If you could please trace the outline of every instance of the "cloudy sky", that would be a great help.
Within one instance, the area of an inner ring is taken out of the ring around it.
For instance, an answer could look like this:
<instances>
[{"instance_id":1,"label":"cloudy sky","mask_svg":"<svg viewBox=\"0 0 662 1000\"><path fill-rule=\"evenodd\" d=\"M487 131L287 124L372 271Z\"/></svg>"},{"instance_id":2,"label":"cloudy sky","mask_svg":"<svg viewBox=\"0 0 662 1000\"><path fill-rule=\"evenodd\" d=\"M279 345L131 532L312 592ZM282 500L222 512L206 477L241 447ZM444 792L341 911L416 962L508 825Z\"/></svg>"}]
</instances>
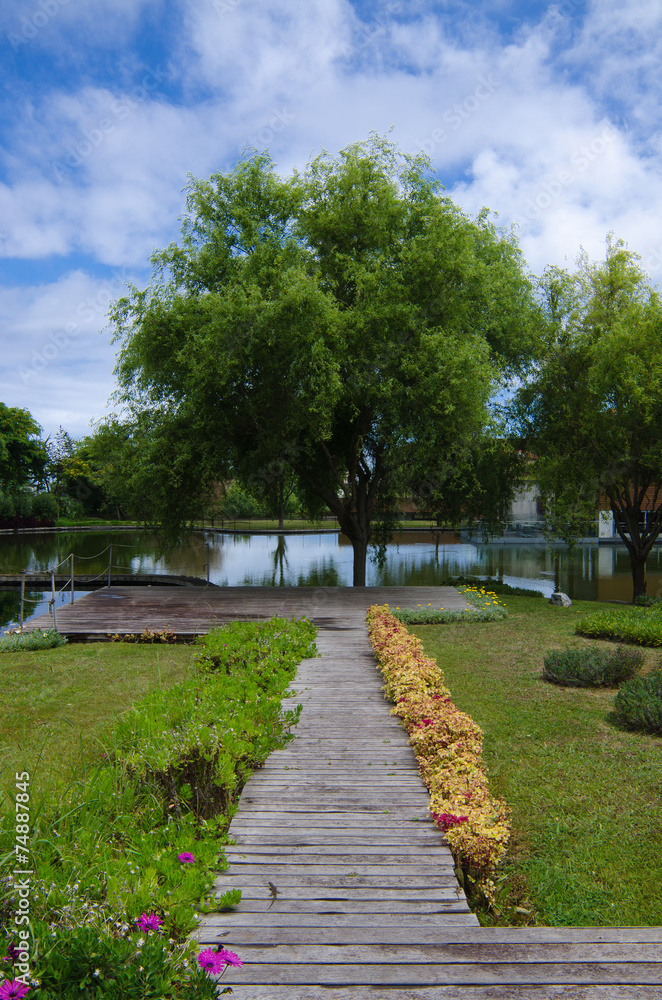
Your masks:
<instances>
[{"instance_id":1,"label":"cloudy sky","mask_svg":"<svg viewBox=\"0 0 662 1000\"><path fill-rule=\"evenodd\" d=\"M144 287L150 275L149 254L177 238L187 179L230 169L247 147L268 148L283 175L303 166L323 148L333 152L375 131L391 134L404 152L427 151L447 192L471 215L488 205L505 228L516 224L529 268L538 275L550 262L572 267L581 246L600 259L610 230L639 253L654 282L662 284L662 103L658 100L662 47L662 4L657 0L562 0L557 4L503 0L469 2L414 0L3 0L0 16L0 60L5 83L0 98L0 401L28 409L50 435L62 424L75 438L89 432L91 420L103 416L112 390L115 351L106 322L108 303L121 295L127 281Z\"/></svg>"}]
</instances>

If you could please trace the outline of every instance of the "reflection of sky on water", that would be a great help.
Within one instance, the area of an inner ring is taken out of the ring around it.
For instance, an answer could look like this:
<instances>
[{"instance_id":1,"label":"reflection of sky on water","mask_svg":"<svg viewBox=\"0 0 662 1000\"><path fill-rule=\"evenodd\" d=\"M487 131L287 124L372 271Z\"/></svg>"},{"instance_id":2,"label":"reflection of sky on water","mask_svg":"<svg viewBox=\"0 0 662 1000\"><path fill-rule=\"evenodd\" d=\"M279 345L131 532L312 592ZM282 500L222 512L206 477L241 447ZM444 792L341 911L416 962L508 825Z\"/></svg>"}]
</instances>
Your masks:
<instances>
[{"instance_id":1,"label":"reflection of sky on water","mask_svg":"<svg viewBox=\"0 0 662 1000\"><path fill-rule=\"evenodd\" d=\"M156 536L149 532L71 532L55 534L0 536L0 573L18 573L21 569L42 570L52 568L74 551L76 572L106 576L112 541L112 563L115 572L168 574L206 579L208 558L211 583L227 586L350 586L352 581L353 551L348 539L335 533L240 535L206 532L192 533L186 543L165 554L160 554ZM423 530L398 534L387 547L385 564L380 568L373 559L368 561L367 580L368 586L435 586L457 576L490 577L550 595L556 583L574 599L631 601L632 591L629 558L624 546L579 546L573 551L528 543L490 544L452 540L453 536ZM654 549L647 561L648 594L662 596L662 544ZM0 627L17 619L16 598L0 594ZM49 595L31 594L40 600L35 613L47 612ZM68 595L57 598L59 607Z\"/></svg>"}]
</instances>

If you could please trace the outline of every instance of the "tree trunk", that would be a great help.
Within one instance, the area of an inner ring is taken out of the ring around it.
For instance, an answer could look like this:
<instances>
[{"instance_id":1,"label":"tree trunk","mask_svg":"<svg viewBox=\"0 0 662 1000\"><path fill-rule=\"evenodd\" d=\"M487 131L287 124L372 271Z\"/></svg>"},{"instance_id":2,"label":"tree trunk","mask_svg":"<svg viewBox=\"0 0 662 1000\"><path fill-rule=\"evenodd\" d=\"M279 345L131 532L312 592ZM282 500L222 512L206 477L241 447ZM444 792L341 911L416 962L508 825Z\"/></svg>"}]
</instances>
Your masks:
<instances>
[{"instance_id":1,"label":"tree trunk","mask_svg":"<svg viewBox=\"0 0 662 1000\"><path fill-rule=\"evenodd\" d=\"M368 546L368 538L352 538L353 556L353 587L366 587L367 552Z\"/></svg>"},{"instance_id":2,"label":"tree trunk","mask_svg":"<svg viewBox=\"0 0 662 1000\"><path fill-rule=\"evenodd\" d=\"M630 551L630 555L633 584L633 604L638 596L643 596L646 592L646 579L645 575L646 561L646 556L639 552Z\"/></svg>"}]
</instances>

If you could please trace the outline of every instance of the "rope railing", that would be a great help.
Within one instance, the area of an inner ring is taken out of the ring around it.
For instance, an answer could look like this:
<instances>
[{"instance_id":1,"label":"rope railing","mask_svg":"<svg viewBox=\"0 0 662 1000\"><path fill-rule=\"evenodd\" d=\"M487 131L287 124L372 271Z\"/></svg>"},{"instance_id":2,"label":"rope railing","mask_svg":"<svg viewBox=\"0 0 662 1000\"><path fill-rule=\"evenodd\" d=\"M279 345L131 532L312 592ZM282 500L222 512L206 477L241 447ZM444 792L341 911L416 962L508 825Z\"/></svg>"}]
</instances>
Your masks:
<instances>
[{"instance_id":1,"label":"rope railing","mask_svg":"<svg viewBox=\"0 0 662 1000\"><path fill-rule=\"evenodd\" d=\"M63 594L68 588L70 593L70 603L74 603L75 583L75 562L96 560L108 552L108 566L100 573L87 579L85 583L89 584L105 578L108 586L111 586L112 572L127 572L128 567L114 564L112 560L114 548L133 548L135 546L113 542L94 556L79 556L71 553L52 567L44 571L33 571L32 575L40 575L49 574L51 579L51 598L49 602L49 613L53 615L54 628L57 632L55 604L57 594ZM25 588L26 580L30 575L29 571L21 570L20 629L24 626L24 606L26 602L37 604L43 599L29 598L25 596ZM66 580L61 587L56 588L55 581L56 572L61 566L69 565L69 572ZM206 557L205 564L207 583L210 576L210 545L206 542Z\"/></svg>"}]
</instances>

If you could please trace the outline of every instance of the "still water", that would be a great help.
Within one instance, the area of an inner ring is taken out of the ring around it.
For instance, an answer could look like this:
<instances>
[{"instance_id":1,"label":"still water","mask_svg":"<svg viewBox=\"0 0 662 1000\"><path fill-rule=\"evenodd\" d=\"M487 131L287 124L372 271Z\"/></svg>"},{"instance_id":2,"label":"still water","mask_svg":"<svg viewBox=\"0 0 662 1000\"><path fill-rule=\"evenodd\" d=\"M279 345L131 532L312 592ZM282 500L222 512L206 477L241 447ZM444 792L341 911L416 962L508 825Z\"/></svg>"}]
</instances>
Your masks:
<instances>
[{"instance_id":1,"label":"still water","mask_svg":"<svg viewBox=\"0 0 662 1000\"><path fill-rule=\"evenodd\" d=\"M207 563L211 583L224 586L349 586L352 579L352 549L346 537L335 533L240 535L211 532L193 532L185 543L164 556L154 533L139 531L72 532L0 536L0 574L50 570L74 554L75 572L107 577L109 562L113 573L158 573L207 578ZM590 544L576 547L573 552L527 541L487 544L465 541L456 535L422 530L397 534L387 548L386 563L381 567L369 561L367 585L397 586L436 585L459 575L497 578L512 585L526 586L550 596L556 584L573 599L631 601L630 561L624 546ZM662 594L662 547L657 546L649 558L647 568L648 592ZM0 627L18 619L18 592L0 591ZM31 593L33 613L42 614L48 610L48 595ZM58 604L69 600L69 592L58 597ZM66 572L67 564L58 571Z\"/></svg>"}]
</instances>

